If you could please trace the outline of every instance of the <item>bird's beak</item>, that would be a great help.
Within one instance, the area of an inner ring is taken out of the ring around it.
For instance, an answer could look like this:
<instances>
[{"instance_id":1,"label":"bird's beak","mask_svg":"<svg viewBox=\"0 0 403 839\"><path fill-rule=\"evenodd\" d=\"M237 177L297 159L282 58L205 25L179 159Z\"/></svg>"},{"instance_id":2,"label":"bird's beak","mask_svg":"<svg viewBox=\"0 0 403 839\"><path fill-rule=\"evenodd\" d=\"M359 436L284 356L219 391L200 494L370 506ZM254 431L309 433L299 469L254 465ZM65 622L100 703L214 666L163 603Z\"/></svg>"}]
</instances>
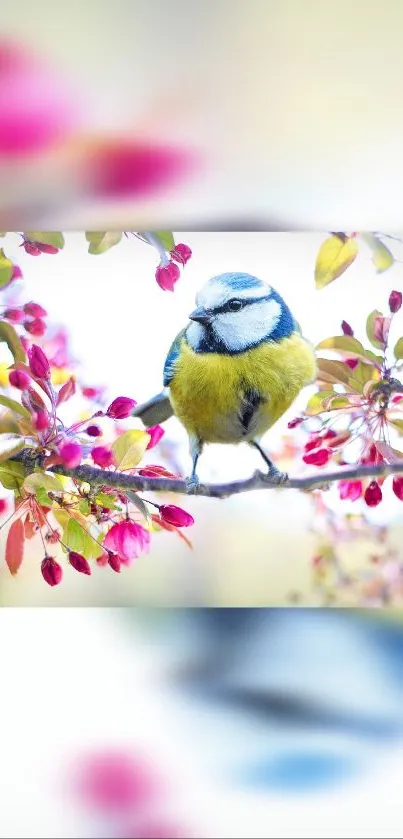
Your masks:
<instances>
[{"instance_id":1,"label":"bird's beak","mask_svg":"<svg viewBox=\"0 0 403 839\"><path fill-rule=\"evenodd\" d=\"M201 306L195 309L189 316L191 320L207 325L211 323L213 319L213 313Z\"/></svg>"}]
</instances>

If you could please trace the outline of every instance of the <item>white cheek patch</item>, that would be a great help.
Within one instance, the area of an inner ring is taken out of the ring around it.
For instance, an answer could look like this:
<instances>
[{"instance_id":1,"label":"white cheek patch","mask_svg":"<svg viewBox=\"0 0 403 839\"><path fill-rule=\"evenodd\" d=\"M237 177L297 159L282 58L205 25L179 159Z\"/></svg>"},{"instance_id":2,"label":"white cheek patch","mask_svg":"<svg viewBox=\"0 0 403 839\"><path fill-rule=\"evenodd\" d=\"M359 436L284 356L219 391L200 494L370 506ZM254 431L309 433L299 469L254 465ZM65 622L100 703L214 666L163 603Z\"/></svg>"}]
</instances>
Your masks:
<instances>
[{"instance_id":1,"label":"white cheek patch","mask_svg":"<svg viewBox=\"0 0 403 839\"><path fill-rule=\"evenodd\" d=\"M274 331L281 317L281 306L275 299L259 303L252 303L236 313L222 313L215 318L213 328L218 338L226 345L229 350L238 351L260 342Z\"/></svg>"}]
</instances>

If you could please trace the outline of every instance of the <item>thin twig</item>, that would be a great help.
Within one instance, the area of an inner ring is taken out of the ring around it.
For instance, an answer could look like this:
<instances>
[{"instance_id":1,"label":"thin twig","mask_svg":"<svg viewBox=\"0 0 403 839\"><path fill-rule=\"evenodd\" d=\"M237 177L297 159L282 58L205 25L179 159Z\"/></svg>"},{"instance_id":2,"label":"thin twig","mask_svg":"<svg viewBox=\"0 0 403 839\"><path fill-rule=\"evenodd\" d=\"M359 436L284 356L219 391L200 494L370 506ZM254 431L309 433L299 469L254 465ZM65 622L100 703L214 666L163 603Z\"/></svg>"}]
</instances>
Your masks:
<instances>
[{"instance_id":1,"label":"thin twig","mask_svg":"<svg viewBox=\"0 0 403 839\"><path fill-rule=\"evenodd\" d=\"M158 492L182 494L192 494L214 498L224 498L237 494L256 490L282 488L306 491L323 488L340 480L385 477L389 475L403 474L403 460L396 463L361 466L354 465L327 472L323 471L310 475L299 477L285 476L281 473L268 475L257 470L250 478L223 483L211 484L201 484L190 492L185 479L155 478L109 471L86 465L81 465L73 469L68 469L61 465L50 467L47 471L80 480L89 484L93 487L105 486L124 491ZM40 460L32 461L32 450L22 450L13 460L22 461L31 471L35 466L40 466Z\"/></svg>"}]
</instances>

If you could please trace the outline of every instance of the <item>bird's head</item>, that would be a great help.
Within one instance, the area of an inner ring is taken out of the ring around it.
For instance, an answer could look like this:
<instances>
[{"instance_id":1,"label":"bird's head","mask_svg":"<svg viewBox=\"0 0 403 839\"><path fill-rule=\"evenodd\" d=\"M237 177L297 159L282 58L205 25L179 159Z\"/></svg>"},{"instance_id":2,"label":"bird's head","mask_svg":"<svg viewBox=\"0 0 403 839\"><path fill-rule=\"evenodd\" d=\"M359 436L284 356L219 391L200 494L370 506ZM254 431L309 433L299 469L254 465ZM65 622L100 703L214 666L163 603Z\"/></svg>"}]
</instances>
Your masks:
<instances>
[{"instance_id":1,"label":"bird's head","mask_svg":"<svg viewBox=\"0 0 403 839\"><path fill-rule=\"evenodd\" d=\"M295 331L295 322L290 311L281 297L273 288L256 277L243 273L225 273L212 278L202 287L196 298L197 307L189 316L191 323L187 328L186 335L189 342L196 351L230 353L238 353L268 340L278 341Z\"/></svg>"}]
</instances>

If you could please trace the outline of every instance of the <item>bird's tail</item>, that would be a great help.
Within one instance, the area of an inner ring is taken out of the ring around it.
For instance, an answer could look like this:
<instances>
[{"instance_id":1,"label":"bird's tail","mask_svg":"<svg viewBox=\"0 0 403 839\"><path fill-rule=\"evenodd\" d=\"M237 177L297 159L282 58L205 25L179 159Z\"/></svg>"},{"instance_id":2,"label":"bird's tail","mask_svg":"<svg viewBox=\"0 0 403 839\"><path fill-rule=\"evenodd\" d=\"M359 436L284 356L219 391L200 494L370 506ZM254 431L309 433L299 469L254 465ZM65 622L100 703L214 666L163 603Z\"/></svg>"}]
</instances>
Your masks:
<instances>
[{"instance_id":1,"label":"bird's tail","mask_svg":"<svg viewBox=\"0 0 403 839\"><path fill-rule=\"evenodd\" d=\"M143 423L147 428L164 422L172 416L174 412L169 397L168 390L161 391L162 392L148 400L148 401L136 406L132 414L132 416L140 418Z\"/></svg>"}]
</instances>

